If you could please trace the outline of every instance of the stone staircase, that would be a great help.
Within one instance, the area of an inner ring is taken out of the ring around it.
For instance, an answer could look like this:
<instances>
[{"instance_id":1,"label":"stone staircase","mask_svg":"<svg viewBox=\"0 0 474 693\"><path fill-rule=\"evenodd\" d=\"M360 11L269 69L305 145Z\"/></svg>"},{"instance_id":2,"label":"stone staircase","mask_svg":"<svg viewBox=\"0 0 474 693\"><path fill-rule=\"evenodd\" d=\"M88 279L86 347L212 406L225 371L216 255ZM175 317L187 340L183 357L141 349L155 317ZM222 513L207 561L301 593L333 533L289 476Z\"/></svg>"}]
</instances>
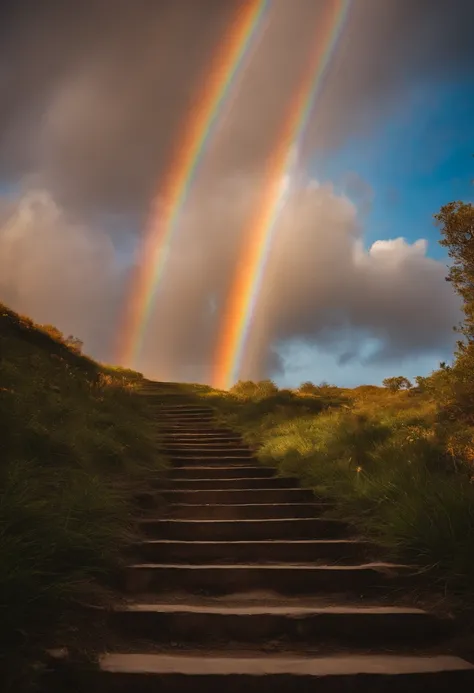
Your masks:
<instances>
[{"instance_id":1,"label":"stone staircase","mask_svg":"<svg viewBox=\"0 0 474 693\"><path fill-rule=\"evenodd\" d=\"M100 657L100 671L90 689L118 693L162 691L178 693L259 691L263 690L295 693L329 691L400 692L474 691L474 666L442 649L443 643L452 630L453 621L419 609L387 604L387 596L411 581L410 568L381 562L377 548L357 537L346 524L323 516L328 506L292 480L275 476L274 469L260 465L236 433L216 427L211 409L178 395L163 396L161 387L157 410L164 450L173 463L166 489L156 492L166 499L166 511L148 512L139 522L143 538L134 549L133 561L125 571L124 584L128 600L112 612L112 626L127 645ZM148 393L152 398L158 390L150 383Z\"/></svg>"}]
</instances>

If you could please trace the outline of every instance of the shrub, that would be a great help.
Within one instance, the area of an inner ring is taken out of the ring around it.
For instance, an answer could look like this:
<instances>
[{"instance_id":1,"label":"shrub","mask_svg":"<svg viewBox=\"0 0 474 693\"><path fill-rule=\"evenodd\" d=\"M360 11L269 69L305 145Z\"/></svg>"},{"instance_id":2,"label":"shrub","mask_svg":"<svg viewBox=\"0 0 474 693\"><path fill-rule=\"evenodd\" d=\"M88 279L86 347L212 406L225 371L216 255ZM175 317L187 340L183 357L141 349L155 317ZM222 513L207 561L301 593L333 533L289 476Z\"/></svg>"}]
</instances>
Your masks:
<instances>
[{"instance_id":1,"label":"shrub","mask_svg":"<svg viewBox=\"0 0 474 693\"><path fill-rule=\"evenodd\" d=\"M412 386L411 382L404 376L397 376L395 377L391 377L383 379L383 385L391 391L396 392L403 389L410 389Z\"/></svg>"},{"instance_id":2,"label":"shrub","mask_svg":"<svg viewBox=\"0 0 474 693\"><path fill-rule=\"evenodd\" d=\"M250 381L239 381L230 389L230 393L240 398L249 399L261 399L269 397L277 393L278 389L274 382L270 380L264 380L256 382Z\"/></svg>"},{"instance_id":3,"label":"shrub","mask_svg":"<svg viewBox=\"0 0 474 693\"><path fill-rule=\"evenodd\" d=\"M318 388L315 384L310 381L306 381L299 386L298 391L299 393L304 394L315 394L318 392Z\"/></svg>"}]
</instances>

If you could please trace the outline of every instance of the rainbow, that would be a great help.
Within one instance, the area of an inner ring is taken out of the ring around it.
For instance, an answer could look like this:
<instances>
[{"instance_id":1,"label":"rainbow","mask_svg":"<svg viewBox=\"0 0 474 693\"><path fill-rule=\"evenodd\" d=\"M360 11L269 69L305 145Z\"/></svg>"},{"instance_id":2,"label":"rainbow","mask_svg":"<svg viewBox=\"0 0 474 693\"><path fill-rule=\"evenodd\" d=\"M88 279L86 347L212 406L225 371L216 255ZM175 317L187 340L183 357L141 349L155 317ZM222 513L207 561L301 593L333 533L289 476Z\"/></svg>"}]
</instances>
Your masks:
<instances>
[{"instance_id":1,"label":"rainbow","mask_svg":"<svg viewBox=\"0 0 474 693\"><path fill-rule=\"evenodd\" d=\"M153 204L149 223L140 249L136 272L132 278L130 294L127 301L123 323L119 332L119 342L117 352L117 362L132 367L140 350L158 287L162 279L180 214L187 199L201 161L222 114L222 110L237 79L247 65L266 28L269 0L247 0L239 5L235 19L220 44L211 65L202 81L198 101L190 112L168 170Z\"/></svg>"},{"instance_id":2,"label":"rainbow","mask_svg":"<svg viewBox=\"0 0 474 693\"><path fill-rule=\"evenodd\" d=\"M278 138L278 143L266 168L262 193L256 213L245 232L242 253L238 260L237 271L230 289L225 307L223 323L214 361L212 380L214 387L227 390L236 380L240 369L258 297L261 287L277 220L288 195L289 183L284 181L288 176L292 154L297 153L307 131L309 122L326 74L348 16L351 0L330 0L326 12L318 29L307 67L292 101Z\"/></svg>"}]
</instances>

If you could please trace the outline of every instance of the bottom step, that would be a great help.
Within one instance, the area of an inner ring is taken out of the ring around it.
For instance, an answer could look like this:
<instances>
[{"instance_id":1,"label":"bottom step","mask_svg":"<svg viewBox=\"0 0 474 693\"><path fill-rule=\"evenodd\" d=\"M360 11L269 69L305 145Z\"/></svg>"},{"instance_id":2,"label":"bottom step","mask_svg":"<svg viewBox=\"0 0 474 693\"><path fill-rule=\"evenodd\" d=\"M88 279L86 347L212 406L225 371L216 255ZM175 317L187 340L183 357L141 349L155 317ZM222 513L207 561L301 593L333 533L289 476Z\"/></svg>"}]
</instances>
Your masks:
<instances>
[{"instance_id":1,"label":"bottom step","mask_svg":"<svg viewBox=\"0 0 474 693\"><path fill-rule=\"evenodd\" d=\"M376 655L352 656L336 656L316 658L292 657L247 657L227 655L223 657L209 656L174 656L154 654L107 654L100 659L99 685L101 691L145 693L159 690L176 693L220 693L224 690L228 693L261 693L262 689L288 693L340 692L381 693L386 691L404 693L426 692L437 693L454 690L458 693L470 692L474 683L474 666L459 658L451 656L413 657Z\"/></svg>"},{"instance_id":2,"label":"bottom step","mask_svg":"<svg viewBox=\"0 0 474 693\"><path fill-rule=\"evenodd\" d=\"M438 617L431 613L417 609L394 607L334 606L316 607L302 600L295 606L287 603L255 605L243 603L238 606L228 606L215 600L214 604L185 603L177 604L134 604L117 607L110 615L112 625L125 636L144 638L157 642L199 643L200 646L221 643L227 648L229 642L263 642L278 639L293 643L310 642L326 645L330 642L345 646L361 648L375 646L381 650L395 644L413 647L414 643L426 645L450 633L453 625L452 619Z\"/></svg>"}]
</instances>

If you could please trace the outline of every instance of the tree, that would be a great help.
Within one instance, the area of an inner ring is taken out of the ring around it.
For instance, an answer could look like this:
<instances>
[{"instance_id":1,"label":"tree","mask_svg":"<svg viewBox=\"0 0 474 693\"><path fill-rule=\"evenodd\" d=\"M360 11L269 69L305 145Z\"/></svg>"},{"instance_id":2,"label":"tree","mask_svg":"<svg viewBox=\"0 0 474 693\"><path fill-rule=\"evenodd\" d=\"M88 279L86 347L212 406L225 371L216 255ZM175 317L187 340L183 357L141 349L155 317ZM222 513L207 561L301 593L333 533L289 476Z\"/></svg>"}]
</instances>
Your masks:
<instances>
[{"instance_id":1,"label":"tree","mask_svg":"<svg viewBox=\"0 0 474 693\"><path fill-rule=\"evenodd\" d=\"M397 376L395 377L388 377L383 380L383 385L393 392L399 391L403 389L410 389L412 386L411 382L404 376Z\"/></svg>"},{"instance_id":2,"label":"tree","mask_svg":"<svg viewBox=\"0 0 474 693\"><path fill-rule=\"evenodd\" d=\"M448 255L453 261L446 279L451 282L455 290L463 300L463 310L465 317L463 323L455 329L465 337L465 342L458 342L458 348L461 353L468 349L474 349L474 206L470 203L465 203L457 201L444 205L435 217L437 224L441 229L442 239L439 244L448 249Z\"/></svg>"},{"instance_id":3,"label":"tree","mask_svg":"<svg viewBox=\"0 0 474 693\"><path fill-rule=\"evenodd\" d=\"M306 381L301 384L299 388L299 392L302 394L314 394L318 392L318 388L313 382L309 381Z\"/></svg>"},{"instance_id":4,"label":"tree","mask_svg":"<svg viewBox=\"0 0 474 693\"><path fill-rule=\"evenodd\" d=\"M453 261L446 278L461 298L463 303L464 320L455 329L462 337L457 344L456 357L452 367L441 369L437 374L444 373L445 388L438 393L441 404L440 417L474 426L474 205L457 201L443 206L435 219L440 228L442 237L440 244L448 249L448 255Z\"/></svg>"}]
</instances>

